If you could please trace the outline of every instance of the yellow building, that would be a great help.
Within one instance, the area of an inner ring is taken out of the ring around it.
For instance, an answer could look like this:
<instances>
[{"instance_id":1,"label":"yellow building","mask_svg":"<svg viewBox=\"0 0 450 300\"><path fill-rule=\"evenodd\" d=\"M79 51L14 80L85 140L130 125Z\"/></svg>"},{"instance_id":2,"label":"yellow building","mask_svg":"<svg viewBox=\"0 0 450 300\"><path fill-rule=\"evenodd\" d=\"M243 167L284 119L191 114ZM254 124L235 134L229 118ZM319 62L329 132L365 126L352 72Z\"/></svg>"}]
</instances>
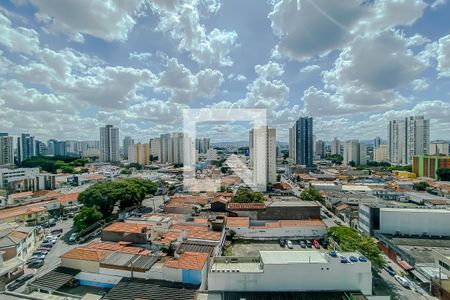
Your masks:
<instances>
[{"instance_id":1,"label":"yellow building","mask_svg":"<svg viewBox=\"0 0 450 300\"><path fill-rule=\"evenodd\" d=\"M129 146L128 149L128 161L131 163L137 163L143 165L148 165L150 162L150 149L149 144L145 144L137 143L139 144L134 144Z\"/></svg>"},{"instance_id":2,"label":"yellow building","mask_svg":"<svg viewBox=\"0 0 450 300\"><path fill-rule=\"evenodd\" d=\"M20 222L27 223L33 225L40 224L48 220L48 211L44 207L40 206L18 206L20 207L9 208L0 210L0 224L5 223L9 223Z\"/></svg>"},{"instance_id":3,"label":"yellow building","mask_svg":"<svg viewBox=\"0 0 450 300\"><path fill-rule=\"evenodd\" d=\"M414 179L416 178L416 174L411 172L405 171L396 170L392 172L394 173L394 174L397 179Z\"/></svg>"}]
</instances>

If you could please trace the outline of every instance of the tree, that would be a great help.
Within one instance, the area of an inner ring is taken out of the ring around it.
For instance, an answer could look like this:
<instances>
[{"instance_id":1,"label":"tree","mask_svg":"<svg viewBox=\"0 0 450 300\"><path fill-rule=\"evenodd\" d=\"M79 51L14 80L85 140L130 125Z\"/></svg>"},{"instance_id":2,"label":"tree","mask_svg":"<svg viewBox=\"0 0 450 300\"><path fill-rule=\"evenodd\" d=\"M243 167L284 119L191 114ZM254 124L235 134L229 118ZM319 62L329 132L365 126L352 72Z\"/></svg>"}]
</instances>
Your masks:
<instances>
[{"instance_id":1,"label":"tree","mask_svg":"<svg viewBox=\"0 0 450 300\"><path fill-rule=\"evenodd\" d=\"M441 168L437 170L437 175L440 181L450 181L450 168Z\"/></svg>"},{"instance_id":2,"label":"tree","mask_svg":"<svg viewBox=\"0 0 450 300\"><path fill-rule=\"evenodd\" d=\"M91 207L84 207L80 210L82 211L74 217L74 227L76 232L80 232L92 225L103 218L103 214L96 209Z\"/></svg>"},{"instance_id":3,"label":"tree","mask_svg":"<svg viewBox=\"0 0 450 300\"><path fill-rule=\"evenodd\" d=\"M349 161L348 165L352 167L355 167L356 165L357 164L353 161Z\"/></svg>"},{"instance_id":4,"label":"tree","mask_svg":"<svg viewBox=\"0 0 450 300\"><path fill-rule=\"evenodd\" d=\"M281 175L279 174L277 174L277 179L276 177L277 182L280 182L281 178Z\"/></svg>"},{"instance_id":5,"label":"tree","mask_svg":"<svg viewBox=\"0 0 450 300\"><path fill-rule=\"evenodd\" d=\"M380 272L384 266L385 266L386 262L380 250L376 244L371 237L366 237L362 236L354 229L349 227L343 226L335 226L328 229L328 235L336 241L339 245L342 251L358 251L370 260L375 271Z\"/></svg>"},{"instance_id":6,"label":"tree","mask_svg":"<svg viewBox=\"0 0 450 300\"><path fill-rule=\"evenodd\" d=\"M319 191L315 189L312 187L310 187L302 192L300 196L301 199L305 201L322 201L322 196Z\"/></svg>"},{"instance_id":7,"label":"tree","mask_svg":"<svg viewBox=\"0 0 450 300\"><path fill-rule=\"evenodd\" d=\"M429 188L429 184L426 182L421 182L417 183L414 183L413 185L413 189L419 191L425 191L428 186Z\"/></svg>"},{"instance_id":8,"label":"tree","mask_svg":"<svg viewBox=\"0 0 450 300\"><path fill-rule=\"evenodd\" d=\"M330 160L331 162L335 164L340 165L342 164L343 159L342 155L336 154L332 155L330 155L325 158L326 160Z\"/></svg>"},{"instance_id":9,"label":"tree","mask_svg":"<svg viewBox=\"0 0 450 300\"><path fill-rule=\"evenodd\" d=\"M234 202L243 203L263 203L264 201L264 197L262 193L258 192L254 192L247 190L239 190L234 198Z\"/></svg>"}]
</instances>

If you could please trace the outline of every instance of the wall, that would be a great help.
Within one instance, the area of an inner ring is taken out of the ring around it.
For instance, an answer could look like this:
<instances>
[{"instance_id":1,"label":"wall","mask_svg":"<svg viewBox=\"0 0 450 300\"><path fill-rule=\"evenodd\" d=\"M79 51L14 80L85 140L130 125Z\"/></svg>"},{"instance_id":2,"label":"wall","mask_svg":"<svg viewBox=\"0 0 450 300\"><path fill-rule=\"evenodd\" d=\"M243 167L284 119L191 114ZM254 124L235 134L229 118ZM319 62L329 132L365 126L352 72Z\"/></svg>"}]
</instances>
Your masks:
<instances>
[{"instance_id":1,"label":"wall","mask_svg":"<svg viewBox=\"0 0 450 300\"><path fill-rule=\"evenodd\" d=\"M370 262L365 263L341 264L339 258L331 259L330 263L325 263L270 265L264 265L264 271L257 273L235 272L209 272L208 277L208 290L213 291L322 291L360 291L367 295L372 295L372 281L371 266Z\"/></svg>"},{"instance_id":2,"label":"wall","mask_svg":"<svg viewBox=\"0 0 450 300\"><path fill-rule=\"evenodd\" d=\"M188 284L195 284L193 285L201 284L202 280L202 275L201 270L188 270L182 269L182 282Z\"/></svg>"},{"instance_id":3,"label":"wall","mask_svg":"<svg viewBox=\"0 0 450 300\"><path fill-rule=\"evenodd\" d=\"M102 232L101 237L102 241L106 241L117 242L122 241L131 242L137 244L144 244L148 243L148 238L147 233L140 234L136 233L125 234L121 232L103 231Z\"/></svg>"},{"instance_id":4,"label":"wall","mask_svg":"<svg viewBox=\"0 0 450 300\"><path fill-rule=\"evenodd\" d=\"M305 206L283 206L279 207L273 206L269 206L262 210L257 211L257 220L291 220L314 219L320 219L320 206L309 207Z\"/></svg>"},{"instance_id":5,"label":"wall","mask_svg":"<svg viewBox=\"0 0 450 300\"><path fill-rule=\"evenodd\" d=\"M182 269L170 268L163 266L163 267L162 271L164 280L176 282L182 282L183 277L182 274Z\"/></svg>"},{"instance_id":6,"label":"wall","mask_svg":"<svg viewBox=\"0 0 450 300\"><path fill-rule=\"evenodd\" d=\"M268 238L277 239L281 237L299 238L320 239L324 238L326 234L326 226L322 227L289 227L275 228L253 227L248 228L246 227L228 227L235 232L238 237L247 238L264 239L262 238L270 239Z\"/></svg>"},{"instance_id":7,"label":"wall","mask_svg":"<svg viewBox=\"0 0 450 300\"><path fill-rule=\"evenodd\" d=\"M111 288L115 286L122 278L121 276L114 276L96 273L85 272L81 272L74 277L80 281L80 285L95 286L100 287Z\"/></svg>"},{"instance_id":8,"label":"wall","mask_svg":"<svg viewBox=\"0 0 450 300\"><path fill-rule=\"evenodd\" d=\"M380 208L380 233L387 234L395 234L397 233L413 235L421 235L425 233L431 236L450 236L450 211L446 210L426 209L400 209Z\"/></svg>"},{"instance_id":9,"label":"wall","mask_svg":"<svg viewBox=\"0 0 450 300\"><path fill-rule=\"evenodd\" d=\"M99 272L99 263L94 261L78 260L65 258L61 257L61 266L69 268L71 268L79 270L86 272L97 273Z\"/></svg>"}]
</instances>

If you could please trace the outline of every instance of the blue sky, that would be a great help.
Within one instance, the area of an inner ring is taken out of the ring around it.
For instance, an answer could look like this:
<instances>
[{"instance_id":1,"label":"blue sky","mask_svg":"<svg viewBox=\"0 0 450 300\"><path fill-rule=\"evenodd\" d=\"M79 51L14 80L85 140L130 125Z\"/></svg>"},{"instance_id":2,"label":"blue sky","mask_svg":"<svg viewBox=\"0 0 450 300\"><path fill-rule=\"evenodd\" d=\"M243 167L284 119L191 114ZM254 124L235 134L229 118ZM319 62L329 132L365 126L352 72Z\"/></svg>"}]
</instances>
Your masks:
<instances>
[{"instance_id":1,"label":"blue sky","mask_svg":"<svg viewBox=\"0 0 450 300\"><path fill-rule=\"evenodd\" d=\"M145 141L162 133L180 130L183 108L267 108L269 125L277 128L277 140L287 141L287 130L298 116L313 115L316 138L328 140L337 135L340 139L387 137L387 121L409 115L425 115L432 120L431 139L450 139L450 3L444 0L349 0L341 1L319 0L138 0L119 1L65 0L13 0L0 2L0 130L15 135L28 132L40 139L97 139L99 127L109 123L119 127L122 135L131 135L137 140ZM231 123L224 126L201 126L198 135L211 137L213 141L246 140L248 127Z\"/></svg>"}]
</instances>

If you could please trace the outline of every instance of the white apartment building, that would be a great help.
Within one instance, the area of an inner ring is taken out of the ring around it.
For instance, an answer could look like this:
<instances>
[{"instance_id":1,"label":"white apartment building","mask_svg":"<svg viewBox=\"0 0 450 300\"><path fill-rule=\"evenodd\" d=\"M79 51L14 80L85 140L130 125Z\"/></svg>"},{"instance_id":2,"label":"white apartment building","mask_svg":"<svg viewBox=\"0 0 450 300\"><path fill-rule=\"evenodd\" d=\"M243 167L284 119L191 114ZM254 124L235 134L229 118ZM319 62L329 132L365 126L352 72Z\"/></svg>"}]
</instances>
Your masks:
<instances>
[{"instance_id":1,"label":"white apartment building","mask_svg":"<svg viewBox=\"0 0 450 300\"><path fill-rule=\"evenodd\" d=\"M340 140L336 139L338 138L336 137L335 136L331 144L331 155L336 155L341 154L341 144Z\"/></svg>"},{"instance_id":2,"label":"white apartment building","mask_svg":"<svg viewBox=\"0 0 450 300\"><path fill-rule=\"evenodd\" d=\"M347 140L345 143L344 148L343 163L348 165L352 160L356 165L366 165L367 163L367 148L365 144L361 143L357 140Z\"/></svg>"},{"instance_id":3,"label":"white apartment building","mask_svg":"<svg viewBox=\"0 0 450 300\"><path fill-rule=\"evenodd\" d=\"M135 144L132 144L128 146L128 161L131 163L137 163L143 165L148 165L150 162L150 147L148 143L144 144L139 143Z\"/></svg>"},{"instance_id":4,"label":"white apartment building","mask_svg":"<svg viewBox=\"0 0 450 300\"><path fill-rule=\"evenodd\" d=\"M382 144L380 145L374 149L374 161L377 162L388 162L389 160L389 148L387 144Z\"/></svg>"},{"instance_id":5,"label":"white apartment building","mask_svg":"<svg viewBox=\"0 0 450 300\"><path fill-rule=\"evenodd\" d=\"M449 155L449 144L445 143L432 143L429 145L429 149L428 154L431 155Z\"/></svg>"},{"instance_id":6,"label":"white apartment building","mask_svg":"<svg viewBox=\"0 0 450 300\"><path fill-rule=\"evenodd\" d=\"M214 161L218 160L218 153L216 149L213 149L211 148L207 150L206 155L206 159L209 160L216 160Z\"/></svg>"},{"instance_id":7,"label":"white apartment building","mask_svg":"<svg viewBox=\"0 0 450 300\"><path fill-rule=\"evenodd\" d=\"M390 162L396 164L411 164L413 155L428 154L430 139L430 120L426 119L422 116L411 116L404 119L390 121L389 126L389 153Z\"/></svg>"},{"instance_id":8,"label":"white apartment building","mask_svg":"<svg viewBox=\"0 0 450 300\"><path fill-rule=\"evenodd\" d=\"M172 134L162 134L160 137L160 154L158 158L161 163L180 164L184 163L185 158L185 154L187 154L186 160L191 164L190 156L192 156L192 153L190 153L188 145L192 142L190 138L185 134L181 133L174 133ZM192 163L196 162L195 161L195 157L192 158Z\"/></svg>"},{"instance_id":9,"label":"white apartment building","mask_svg":"<svg viewBox=\"0 0 450 300\"><path fill-rule=\"evenodd\" d=\"M159 138L154 138L149 140L151 141L149 142L150 146L150 153L151 157L158 157L158 160L156 161L160 162L161 160L161 156L160 158L161 152L161 139Z\"/></svg>"},{"instance_id":10,"label":"white apartment building","mask_svg":"<svg viewBox=\"0 0 450 300\"><path fill-rule=\"evenodd\" d=\"M276 182L276 129L266 127L255 128L251 130L249 134L249 144L251 144L251 165L253 168L254 183L257 188L265 191L268 184L272 184Z\"/></svg>"},{"instance_id":11,"label":"white apartment building","mask_svg":"<svg viewBox=\"0 0 450 300\"><path fill-rule=\"evenodd\" d=\"M19 168L17 169L0 169L0 189L5 189L10 192L21 191L19 192L28 191L35 191L47 189L53 189L55 185L55 175L51 174L42 174L39 172L39 168Z\"/></svg>"},{"instance_id":12,"label":"white apartment building","mask_svg":"<svg viewBox=\"0 0 450 300\"><path fill-rule=\"evenodd\" d=\"M119 128L114 128L113 125L108 125L100 128L100 162L115 162L120 161L120 156L119 133Z\"/></svg>"},{"instance_id":13,"label":"white apartment building","mask_svg":"<svg viewBox=\"0 0 450 300\"><path fill-rule=\"evenodd\" d=\"M14 159L13 142L13 138L12 136L8 136L5 134L1 134L0 132L0 166L9 166L14 165Z\"/></svg>"}]
</instances>

